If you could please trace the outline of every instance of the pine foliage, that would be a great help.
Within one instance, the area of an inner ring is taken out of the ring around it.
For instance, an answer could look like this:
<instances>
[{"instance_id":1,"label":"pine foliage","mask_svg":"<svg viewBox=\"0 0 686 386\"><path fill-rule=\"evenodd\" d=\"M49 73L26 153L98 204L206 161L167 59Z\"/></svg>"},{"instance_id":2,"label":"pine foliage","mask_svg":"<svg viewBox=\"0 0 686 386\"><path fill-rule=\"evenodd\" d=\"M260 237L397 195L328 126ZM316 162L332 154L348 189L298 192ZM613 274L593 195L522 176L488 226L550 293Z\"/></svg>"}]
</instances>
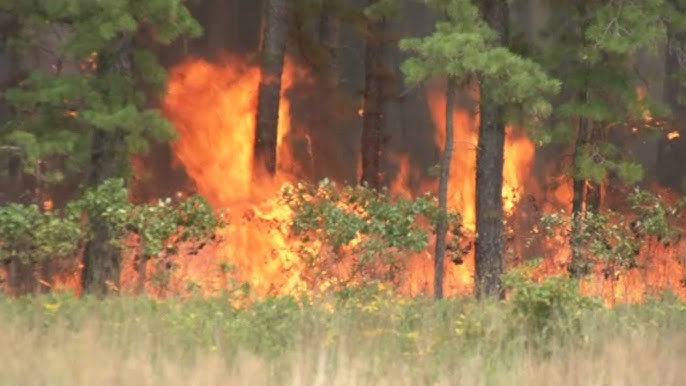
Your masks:
<instances>
[{"instance_id":1,"label":"pine foliage","mask_svg":"<svg viewBox=\"0 0 686 386\"><path fill-rule=\"evenodd\" d=\"M511 51L507 48L494 45L495 33L480 16L479 9L469 0L435 0L430 3L445 16L436 25L435 33L426 37L405 39L400 43L400 47L415 54L403 63L402 68L408 82L414 84L436 76L444 75L454 78L458 84L465 85L477 78L481 83L482 98L486 98L491 103L512 108L512 112L523 112L516 116L529 118L531 128L539 127L552 110L549 98L560 90L560 83L546 74L540 65Z\"/></svg>"},{"instance_id":2,"label":"pine foliage","mask_svg":"<svg viewBox=\"0 0 686 386\"><path fill-rule=\"evenodd\" d=\"M18 87L6 91L6 98L14 110L13 119L5 125L0 133L2 141L21 153L25 172L60 178L64 165L72 170L83 167L88 158L92 135L95 130L111 131L117 128L125 130L127 147L130 152L146 151L149 139L160 140L171 138L174 133L172 125L163 118L158 110L150 107L147 97L153 92L162 92L166 78L165 71L149 48L153 44L167 44L182 36L199 36L202 27L192 18L183 0L59 0L43 1L5 0L0 7L15 17L20 28L10 43L19 54L38 49L56 58L50 68L34 68ZM46 160L58 160L51 169Z\"/></svg>"}]
</instances>

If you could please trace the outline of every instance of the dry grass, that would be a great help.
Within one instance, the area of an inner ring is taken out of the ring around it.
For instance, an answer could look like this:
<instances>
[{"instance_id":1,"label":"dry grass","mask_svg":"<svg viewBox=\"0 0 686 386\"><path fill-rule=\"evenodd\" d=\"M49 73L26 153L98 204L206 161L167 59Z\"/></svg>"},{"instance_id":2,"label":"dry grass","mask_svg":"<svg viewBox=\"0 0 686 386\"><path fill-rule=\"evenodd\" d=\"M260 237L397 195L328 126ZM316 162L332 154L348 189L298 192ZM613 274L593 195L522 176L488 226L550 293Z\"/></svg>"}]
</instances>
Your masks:
<instances>
[{"instance_id":1,"label":"dry grass","mask_svg":"<svg viewBox=\"0 0 686 386\"><path fill-rule=\"evenodd\" d=\"M440 385L642 385L686 385L686 331L664 322L649 324L646 310L625 310L621 316L605 314L588 319L584 344L561 345L550 343L543 354L524 345L497 346L448 337L444 343L437 329L444 329L429 317L419 325L417 338L409 356L393 333L379 339L362 336L371 323L362 323L356 318L334 316L314 329L311 324L301 329L293 328L296 339L284 345L275 344L285 350L267 353L240 336L256 326L241 325L241 316L230 316L235 320L219 329L206 329L214 338L204 342L205 333L185 330L208 325L189 323L186 328L178 317L189 311L181 306L169 306L141 315L141 311L125 305L126 300L101 306L89 302L77 313L79 300L72 301L71 310L55 317L47 314L39 307L42 301L26 301L30 306L0 305L0 312L14 311L16 316L2 318L3 343L0 347L0 385L106 386L181 385ZM486 333L500 334L498 324L504 320L501 315L485 328ZM426 354L415 348L425 346L432 341L434 352ZM619 326L627 320L633 320L630 326ZM496 308L483 311L498 313Z\"/></svg>"}]
</instances>

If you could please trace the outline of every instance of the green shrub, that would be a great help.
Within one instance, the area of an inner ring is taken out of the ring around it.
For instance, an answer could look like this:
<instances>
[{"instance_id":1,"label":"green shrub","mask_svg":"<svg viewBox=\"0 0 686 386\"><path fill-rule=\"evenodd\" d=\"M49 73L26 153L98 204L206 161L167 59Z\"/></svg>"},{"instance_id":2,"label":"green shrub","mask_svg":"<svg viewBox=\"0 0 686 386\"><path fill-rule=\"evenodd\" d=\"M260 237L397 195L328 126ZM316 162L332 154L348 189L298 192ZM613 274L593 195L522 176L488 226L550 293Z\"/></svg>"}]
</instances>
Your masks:
<instances>
[{"instance_id":1,"label":"green shrub","mask_svg":"<svg viewBox=\"0 0 686 386\"><path fill-rule=\"evenodd\" d=\"M316 280L328 281L327 263L336 262L345 256L354 261L349 278L342 281L359 285L394 282L400 279L405 271L404 259L411 254L425 250L429 243L429 234L432 230L438 213L436 200L430 194L413 199L393 195L387 190L378 191L362 186L348 186L340 188L328 180L324 180L316 186L300 184L283 189L282 199L294 212L291 230L306 245L321 241L323 247L315 250L304 248L301 252ZM456 213L450 212L449 221L453 244L462 237L461 217ZM333 251L328 253L327 247Z\"/></svg>"},{"instance_id":2,"label":"green shrub","mask_svg":"<svg viewBox=\"0 0 686 386\"><path fill-rule=\"evenodd\" d=\"M581 272L591 273L596 265L600 265L608 277L614 277L614 268L633 268L637 266L636 258L648 241L658 241L665 245L679 239L682 233L679 221L686 206L686 198L670 204L661 195L636 188L626 199L627 209L621 212L610 209L604 209L598 212L587 212L579 219L580 223L577 233L573 233L573 217L565 212L549 213L542 216L540 229L536 228L534 237L543 236L549 246L562 240L566 243L571 239L576 241L573 246L577 255L583 258L578 263Z\"/></svg>"},{"instance_id":3,"label":"green shrub","mask_svg":"<svg viewBox=\"0 0 686 386\"><path fill-rule=\"evenodd\" d=\"M582 339L582 322L587 313L602 307L601 299L585 296L580 293L578 281L564 276L548 276L536 282L532 275L534 264L512 270L503 276L503 285L510 294L510 298L512 318L509 322L514 329L523 331L528 341L533 343L544 342L554 338L566 341L574 341Z\"/></svg>"}]
</instances>

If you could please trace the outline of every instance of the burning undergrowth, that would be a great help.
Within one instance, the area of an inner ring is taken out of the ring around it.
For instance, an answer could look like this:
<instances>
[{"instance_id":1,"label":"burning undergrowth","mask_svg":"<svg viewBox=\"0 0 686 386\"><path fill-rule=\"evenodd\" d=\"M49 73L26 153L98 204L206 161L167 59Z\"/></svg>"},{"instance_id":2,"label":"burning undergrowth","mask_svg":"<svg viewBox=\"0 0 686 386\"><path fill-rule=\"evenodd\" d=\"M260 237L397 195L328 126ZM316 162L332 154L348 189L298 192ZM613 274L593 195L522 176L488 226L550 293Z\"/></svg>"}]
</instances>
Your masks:
<instances>
[{"instance_id":1,"label":"burning undergrowth","mask_svg":"<svg viewBox=\"0 0 686 386\"><path fill-rule=\"evenodd\" d=\"M213 240L200 246L181 244L177 249L167 249L141 265L138 236L132 236L123 261L121 291L161 296L193 294L215 295L249 288L257 296L338 290L348 286L382 282L409 296L432 293L434 236L431 225L436 203L428 193L436 190L437 180L422 173L407 154L390 154L399 168L390 189L377 196L363 188L341 187L329 182L312 185L297 182L307 177L317 156L309 132L291 112L301 89L316 88L316 81L292 59L286 61L279 112L278 169L275 177L253 175L253 150L259 69L231 56L218 64L191 58L172 68L163 110L180 134L172 146L175 161L182 165L198 193L205 197L216 211L223 213L224 226L217 230ZM614 212L604 211L585 220L583 251L589 262L589 277L580 283L584 293L603 296L607 302L643 300L645 295L667 288L686 298L684 264L686 244L675 230L683 227L682 216L676 209L678 199L663 192L662 197L636 192L642 198L619 208L620 199L613 199ZM570 223L571 181L557 173L544 184L535 174L536 148L523 129L509 126L506 131L503 194L506 223L508 266L513 267L540 256L535 278L567 274L570 257ZM472 244L475 220L475 175L479 117L466 103L454 110L456 149L449 186L449 205L453 220L445 268L445 294L450 296L472 293L474 261ZM430 88L426 97L434 126L433 143L439 151L444 143L445 99L440 88ZM57 284L78 288L79 269L74 269Z\"/></svg>"},{"instance_id":2,"label":"burning undergrowth","mask_svg":"<svg viewBox=\"0 0 686 386\"><path fill-rule=\"evenodd\" d=\"M173 69L165 109L179 131L180 137L174 148L179 161L186 167L198 190L218 208L229 208L229 226L220 232L222 241L184 263L183 276L189 280L203 280L207 272L189 267L230 265L237 280L247 282L258 294L280 294L300 290L310 290L385 277L405 294L427 294L431 292L433 238L427 213L413 213L407 218L426 232L426 238L406 250L387 240L373 244L363 228L373 222L359 210L361 203L352 199L354 190L335 189L325 184L308 191L310 201L304 200L303 190L296 206L292 196L284 198L279 188L285 183L293 189L296 180L293 171L301 170L290 142L282 140L290 133L307 131L292 126L290 89L298 84L313 82L293 60L286 61L280 110L279 171L274 179L251 176L256 97L259 71L233 58L219 65L191 59ZM508 127L506 135L503 193L508 235L508 263L513 266L536 256L544 256L539 275L565 274L570 256L568 225L560 219L545 232L541 229L552 212L565 215L571 201L571 182L560 176L550 187L540 183L531 172L535 158L535 146L522 129ZM587 251L590 260L596 259L594 280L581 284L585 291L612 299L638 300L651 288L681 288L683 269L678 257L684 248L679 239L667 245L648 233L640 235L642 242L631 251L633 264L615 267L619 257L610 255L625 252L620 244L635 236L630 228L624 236L588 234L589 242L605 244L604 257L599 248ZM452 163L449 205L460 217L460 228L450 242L456 257L446 264L446 294L470 294L473 281L473 251L470 245L475 222L475 176L478 117L467 105L455 108L456 150ZM389 203L402 207L404 197L421 203L423 192L435 191L437 181L432 178L422 178L406 154L393 155L399 168L387 197ZM428 106L435 127L434 144L442 149L445 100L441 90L432 88L428 93ZM628 210L625 219L613 213L602 219L606 224L596 224L598 229L614 229L618 221L632 221ZM303 230L303 212L310 216L309 228ZM407 185L421 177L420 189ZM403 243L414 240L410 231L404 235ZM397 220L386 218L379 222L385 225ZM364 261L378 262L364 268ZM373 251L373 259L362 250Z\"/></svg>"}]
</instances>

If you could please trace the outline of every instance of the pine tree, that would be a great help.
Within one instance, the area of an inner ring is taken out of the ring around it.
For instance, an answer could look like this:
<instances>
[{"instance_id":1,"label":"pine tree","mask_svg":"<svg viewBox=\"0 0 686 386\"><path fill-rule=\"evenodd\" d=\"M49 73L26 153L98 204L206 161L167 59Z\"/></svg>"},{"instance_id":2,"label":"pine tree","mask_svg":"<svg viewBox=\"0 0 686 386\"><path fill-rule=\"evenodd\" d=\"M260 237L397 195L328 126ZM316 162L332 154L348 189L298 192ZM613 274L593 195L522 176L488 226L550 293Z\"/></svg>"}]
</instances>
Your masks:
<instances>
[{"instance_id":1,"label":"pine tree","mask_svg":"<svg viewBox=\"0 0 686 386\"><path fill-rule=\"evenodd\" d=\"M498 46L497 35L486 23L480 15L479 9L468 0L435 0L430 3L445 16L436 26L436 30L432 35L422 38L404 39L401 43L401 48L414 52L415 56L407 60L402 67L409 83L417 83L439 75L446 76L459 87L475 84L481 86L481 99L503 110L505 118L524 117L532 128L536 125L540 126L543 118L550 113L551 107L547 98L559 90L559 83L549 78L536 63L513 53L506 48ZM500 291L489 288L493 279L499 288L499 272L481 271L477 270L475 280L475 293L482 295L495 295ZM436 276L441 277L443 268L442 264L445 240L437 239L436 256ZM438 224L447 218L446 198L448 193L440 190ZM446 166L450 164L442 161L440 186L447 183L449 172ZM442 295L442 280L436 280L434 292L438 298ZM503 266L502 262L492 262L488 267ZM493 177L502 179L502 175ZM445 150L449 149L446 143Z\"/></svg>"},{"instance_id":2,"label":"pine tree","mask_svg":"<svg viewBox=\"0 0 686 386\"><path fill-rule=\"evenodd\" d=\"M581 251L579 237L586 213L598 211L601 201L601 186L611 177L627 183L636 183L643 178L643 168L609 139L610 133L659 128L660 121L654 117L666 116L666 109L648 95L637 93L636 88L643 85L631 62L640 50L654 50L661 46L666 37L666 19L670 18L670 8L664 0L601 2L576 1L556 3L546 33L553 45L544 52L550 71L565 82L561 100L555 110L556 133L563 138L575 138L572 173L573 183L572 222L572 259L569 269L572 276L581 276L589 270Z\"/></svg>"},{"instance_id":3,"label":"pine tree","mask_svg":"<svg viewBox=\"0 0 686 386\"><path fill-rule=\"evenodd\" d=\"M3 128L2 137L4 142L21 148L26 171L35 173L37 169L44 178L58 179L70 170L87 170L86 187L93 187L110 178L128 176L128 154L147 150L149 140L165 140L174 136L173 127L161 115L160 111L149 106L145 90L163 91L165 72L147 46L151 43L166 44L183 35L196 36L202 31L181 0L106 0L102 1L68 0L58 2L7 0L3 7L16 15L21 30L14 40L15 48L21 52L36 47L47 35L54 45L42 48L58 58L50 68L36 69L17 87L7 91L6 96L14 111L13 120ZM84 261L83 286L85 292L104 294L119 286L120 249L113 241L106 213L88 213L91 232Z\"/></svg>"},{"instance_id":4,"label":"pine tree","mask_svg":"<svg viewBox=\"0 0 686 386\"><path fill-rule=\"evenodd\" d=\"M686 163L686 118L686 106L684 102L686 95L686 90L684 86L686 62L684 59L686 54L686 2L679 0L667 0L670 17L667 22L667 40L665 46L665 72L662 101L669 107L672 113L667 123L666 130L671 135L662 137L658 151L658 165L678 165ZM686 172L683 168L663 167L657 171L659 183L686 194ZM678 137L671 137L678 133Z\"/></svg>"},{"instance_id":5,"label":"pine tree","mask_svg":"<svg viewBox=\"0 0 686 386\"><path fill-rule=\"evenodd\" d=\"M488 90L482 85L482 93L479 103L480 108L479 133L476 160L476 200L475 277L479 279L475 288L477 297L492 296L502 296L500 277L504 270L503 209L502 196L505 137L505 127L504 106L491 100L490 96L494 94L494 90ZM506 0L481 0L479 4L482 17L495 34L493 44L503 47L508 47L509 11ZM500 86L491 84L492 88Z\"/></svg>"}]
</instances>

